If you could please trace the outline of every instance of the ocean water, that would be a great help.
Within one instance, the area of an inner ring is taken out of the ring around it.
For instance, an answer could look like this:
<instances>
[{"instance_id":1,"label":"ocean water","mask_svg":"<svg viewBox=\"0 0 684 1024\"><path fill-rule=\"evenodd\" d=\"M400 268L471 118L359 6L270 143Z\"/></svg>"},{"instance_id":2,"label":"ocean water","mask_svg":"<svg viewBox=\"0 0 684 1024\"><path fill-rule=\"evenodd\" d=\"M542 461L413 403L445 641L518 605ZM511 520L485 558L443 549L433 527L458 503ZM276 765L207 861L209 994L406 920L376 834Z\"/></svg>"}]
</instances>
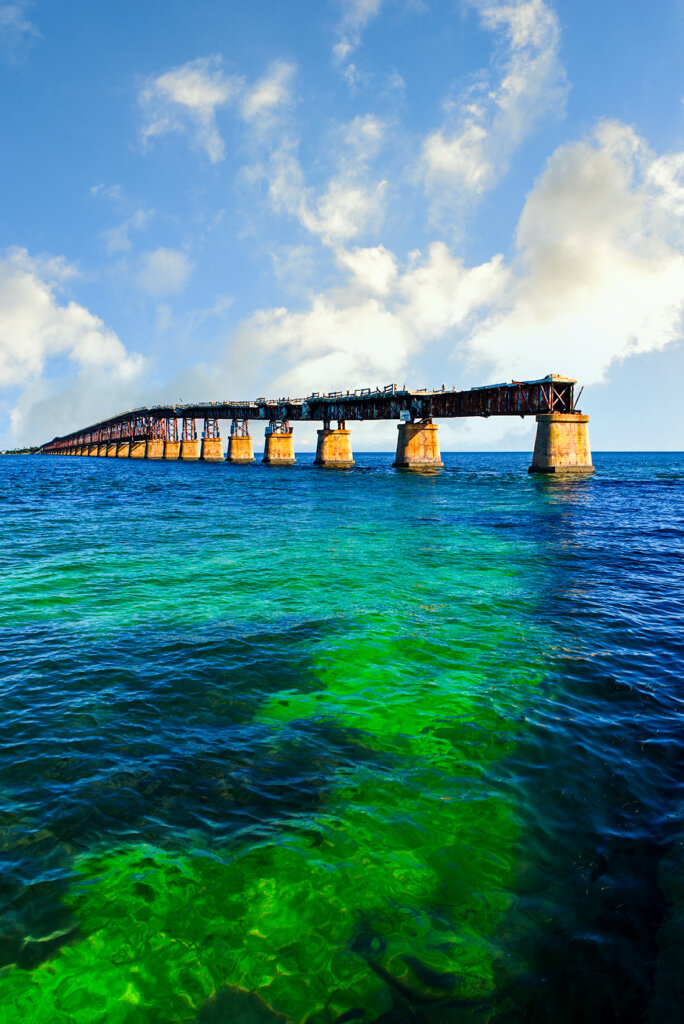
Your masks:
<instances>
[{"instance_id":1,"label":"ocean water","mask_svg":"<svg viewBox=\"0 0 684 1024\"><path fill-rule=\"evenodd\" d=\"M679 1021L684 1004L683 683L684 454L596 454L593 478L528 477L529 454L446 454L444 473L423 476L392 471L390 455L358 455L354 471L318 471L304 455L294 468L165 463L37 456L0 459L0 1022L32 1024L212 1024L436 1024Z\"/></svg>"}]
</instances>

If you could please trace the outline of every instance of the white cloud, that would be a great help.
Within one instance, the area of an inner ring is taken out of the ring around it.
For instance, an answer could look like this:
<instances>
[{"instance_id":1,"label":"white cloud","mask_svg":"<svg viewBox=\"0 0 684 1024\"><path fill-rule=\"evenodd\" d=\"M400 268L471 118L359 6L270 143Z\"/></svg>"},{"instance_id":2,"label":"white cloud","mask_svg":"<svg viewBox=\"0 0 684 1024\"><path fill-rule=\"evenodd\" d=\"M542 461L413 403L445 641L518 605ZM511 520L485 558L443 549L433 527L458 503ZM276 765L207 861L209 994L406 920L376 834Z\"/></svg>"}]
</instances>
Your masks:
<instances>
[{"instance_id":1,"label":"white cloud","mask_svg":"<svg viewBox=\"0 0 684 1024\"><path fill-rule=\"evenodd\" d=\"M39 36L39 32L26 16L27 10L33 6L33 0L0 0L0 43L7 54L13 54L30 39Z\"/></svg>"},{"instance_id":2,"label":"white cloud","mask_svg":"<svg viewBox=\"0 0 684 1024\"><path fill-rule=\"evenodd\" d=\"M181 251L161 247L153 251L143 254L137 279L138 285L152 296L164 296L180 292L184 287L193 269L193 264L185 253Z\"/></svg>"},{"instance_id":3,"label":"white cloud","mask_svg":"<svg viewBox=\"0 0 684 1024\"><path fill-rule=\"evenodd\" d=\"M224 73L221 55L197 59L147 79L137 96L145 118L140 131L143 146L153 139L171 133L188 134L194 148L204 151L213 164L225 158L225 144L217 125L217 114L221 109L236 105L242 118L252 126L263 129L272 125L276 109L292 103L291 87L296 73L296 64L283 60L274 61L260 80L250 87L242 76Z\"/></svg>"},{"instance_id":4,"label":"white cloud","mask_svg":"<svg viewBox=\"0 0 684 1024\"><path fill-rule=\"evenodd\" d=\"M242 104L242 113L244 118L249 121L269 114L277 107L289 104L291 100L291 87L296 71L296 67L293 63L282 60L278 60L271 65L264 77L245 93Z\"/></svg>"},{"instance_id":5,"label":"white cloud","mask_svg":"<svg viewBox=\"0 0 684 1024\"><path fill-rule=\"evenodd\" d=\"M120 224L112 228L106 230L102 233L108 253L112 254L130 250L132 245L130 237L131 230L141 230L153 215L153 210L136 209L133 214Z\"/></svg>"},{"instance_id":6,"label":"white cloud","mask_svg":"<svg viewBox=\"0 0 684 1024\"><path fill-rule=\"evenodd\" d=\"M249 176L252 182L264 177L268 180L269 199L275 210L295 217L306 230L328 245L335 247L348 242L369 230L377 230L382 222L387 184L386 180L373 180L368 166L377 156L385 142L385 125L380 119L368 114L341 126L330 141L329 148L338 155L337 170L323 187L316 190L306 184L293 139L286 138L272 151L266 164L250 169Z\"/></svg>"},{"instance_id":7,"label":"white cloud","mask_svg":"<svg viewBox=\"0 0 684 1024\"><path fill-rule=\"evenodd\" d=\"M285 369L277 378L274 386L304 393L338 387L354 387L391 380L408 371L412 360L428 342L447 336L504 289L508 277L499 257L470 270L450 254L444 243L434 243L426 256L416 250L402 273L393 254L383 246L337 251L337 261L348 274L343 286L313 297L308 308L295 312L284 308L261 311L241 326L236 347L260 353Z\"/></svg>"},{"instance_id":8,"label":"white cloud","mask_svg":"<svg viewBox=\"0 0 684 1024\"><path fill-rule=\"evenodd\" d=\"M397 262L395 256L383 246L379 246L372 248L355 249L351 251L343 250L338 253L337 258L340 265L351 271L354 278L363 283L364 287L374 295L383 296L387 295L392 291L397 279Z\"/></svg>"},{"instance_id":9,"label":"white cloud","mask_svg":"<svg viewBox=\"0 0 684 1024\"><path fill-rule=\"evenodd\" d=\"M491 187L506 169L513 151L546 114L562 111L567 91L566 77L559 58L560 31L557 16L542 0L513 0L507 4L488 0L470 0L478 11L482 26L503 36L504 54L498 61L498 82L493 86L486 75L462 94L457 101L448 101L445 105L447 116L445 125L428 136L423 147L422 161L426 187L433 200L433 216L437 221L447 215L451 206L461 204Z\"/></svg>"},{"instance_id":10,"label":"white cloud","mask_svg":"<svg viewBox=\"0 0 684 1024\"><path fill-rule=\"evenodd\" d=\"M684 154L655 159L633 130L615 121L602 124L591 139L563 146L554 153L526 203L518 227L518 262L501 307L483 320L468 342L471 354L498 374L521 377L552 371L579 377L584 384L603 379L612 362L634 354L661 349L680 337L684 302L684 213L670 171L682 168Z\"/></svg>"},{"instance_id":11,"label":"white cloud","mask_svg":"<svg viewBox=\"0 0 684 1024\"><path fill-rule=\"evenodd\" d=\"M427 350L432 346L474 384L490 380L536 378L550 371L576 376L583 383L600 381L615 360L662 348L680 338L684 308L684 212L679 191L684 154L655 157L632 129L615 121L600 125L592 137L557 149L524 205L517 232L517 255L509 266L500 255L469 268L440 241L411 254L403 265L386 246L349 247L338 238L333 252L344 279L327 291L314 294L302 309L263 309L240 327L238 344L251 353L255 365L277 368L275 386L293 393L380 383L417 373L420 368L434 362Z\"/></svg>"},{"instance_id":12,"label":"white cloud","mask_svg":"<svg viewBox=\"0 0 684 1024\"><path fill-rule=\"evenodd\" d=\"M145 122L141 130L143 143L171 132L190 133L194 146L204 150L212 163L222 160L225 154L225 147L216 123L216 111L237 99L242 91L243 81L237 76L224 74L220 55L195 60L148 79L138 95L145 117Z\"/></svg>"},{"instance_id":13,"label":"white cloud","mask_svg":"<svg viewBox=\"0 0 684 1024\"><path fill-rule=\"evenodd\" d=\"M372 19L378 15L384 0L341 0L342 14L337 29L337 40L333 47L333 54L336 61L341 64L345 62L352 52L359 46L362 33Z\"/></svg>"},{"instance_id":14,"label":"white cloud","mask_svg":"<svg viewBox=\"0 0 684 1024\"><path fill-rule=\"evenodd\" d=\"M140 355L128 352L115 333L85 307L73 301L60 301L59 292L67 280L75 276L74 269L61 259L32 260L24 250L12 250L0 260L0 389L24 389L10 415L14 436L20 437L37 424L32 417L33 404L51 390L44 377L50 364L59 359L67 359L78 375L73 387L83 390L82 400L92 418L99 418L103 402L109 394L132 386L144 369L144 360Z\"/></svg>"}]
</instances>

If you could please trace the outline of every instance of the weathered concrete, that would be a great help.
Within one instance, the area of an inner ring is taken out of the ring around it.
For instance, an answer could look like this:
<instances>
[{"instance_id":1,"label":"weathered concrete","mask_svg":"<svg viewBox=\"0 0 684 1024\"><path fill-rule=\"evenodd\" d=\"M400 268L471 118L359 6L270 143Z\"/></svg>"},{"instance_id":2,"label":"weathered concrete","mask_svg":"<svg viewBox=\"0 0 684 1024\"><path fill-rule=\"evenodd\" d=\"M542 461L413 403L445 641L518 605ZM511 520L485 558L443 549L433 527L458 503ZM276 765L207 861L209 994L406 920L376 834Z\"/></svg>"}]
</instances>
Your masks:
<instances>
[{"instance_id":1,"label":"weathered concrete","mask_svg":"<svg viewBox=\"0 0 684 1024\"><path fill-rule=\"evenodd\" d=\"M539 473L594 473L588 429L589 416L579 413L546 413L536 415L537 427L532 463L528 472Z\"/></svg>"},{"instance_id":2,"label":"weathered concrete","mask_svg":"<svg viewBox=\"0 0 684 1024\"><path fill-rule=\"evenodd\" d=\"M205 438L202 439L200 459L203 461L211 461L215 462L224 460L221 438Z\"/></svg>"},{"instance_id":3,"label":"weathered concrete","mask_svg":"<svg viewBox=\"0 0 684 1024\"><path fill-rule=\"evenodd\" d=\"M106 443L104 443L99 445L98 450L98 457L107 457L107 449L108 447Z\"/></svg>"},{"instance_id":4,"label":"weathered concrete","mask_svg":"<svg viewBox=\"0 0 684 1024\"><path fill-rule=\"evenodd\" d=\"M180 441L170 441L168 440L164 442L164 460L178 460L180 453Z\"/></svg>"},{"instance_id":5,"label":"weathered concrete","mask_svg":"<svg viewBox=\"0 0 684 1024\"><path fill-rule=\"evenodd\" d=\"M164 440L160 439L149 439L146 444L146 459L160 459L164 458Z\"/></svg>"},{"instance_id":6,"label":"weathered concrete","mask_svg":"<svg viewBox=\"0 0 684 1024\"><path fill-rule=\"evenodd\" d=\"M252 437L248 435L230 435L228 442L227 461L235 463L251 463L255 461Z\"/></svg>"},{"instance_id":7,"label":"weathered concrete","mask_svg":"<svg viewBox=\"0 0 684 1024\"><path fill-rule=\"evenodd\" d=\"M293 432L291 429L286 432L276 432L270 433L267 431L265 435L265 444L262 462L271 465L291 465L296 463L293 440Z\"/></svg>"},{"instance_id":8,"label":"weathered concrete","mask_svg":"<svg viewBox=\"0 0 684 1024\"><path fill-rule=\"evenodd\" d=\"M130 444L130 450L129 457L134 458L141 459L145 458L146 450L146 441L132 441Z\"/></svg>"},{"instance_id":9,"label":"weathered concrete","mask_svg":"<svg viewBox=\"0 0 684 1024\"><path fill-rule=\"evenodd\" d=\"M317 430L317 446L314 464L326 468L347 468L355 466L351 446L350 431L346 429L335 429L325 428Z\"/></svg>"},{"instance_id":10,"label":"weathered concrete","mask_svg":"<svg viewBox=\"0 0 684 1024\"><path fill-rule=\"evenodd\" d=\"M120 441L117 446L117 454L116 452L118 458L128 458L130 455L130 442L126 441Z\"/></svg>"},{"instance_id":11,"label":"weathered concrete","mask_svg":"<svg viewBox=\"0 0 684 1024\"><path fill-rule=\"evenodd\" d=\"M194 461L199 459L200 451L200 443L198 439L188 440L181 440L180 455L181 460Z\"/></svg>"},{"instance_id":12,"label":"weathered concrete","mask_svg":"<svg viewBox=\"0 0 684 1024\"><path fill-rule=\"evenodd\" d=\"M117 449L118 445L117 442L110 442L107 447L107 457L116 457L117 453Z\"/></svg>"},{"instance_id":13,"label":"weathered concrete","mask_svg":"<svg viewBox=\"0 0 684 1024\"><path fill-rule=\"evenodd\" d=\"M88 456L93 457L97 457L99 453L99 445L90 445L87 452Z\"/></svg>"},{"instance_id":14,"label":"weathered concrete","mask_svg":"<svg viewBox=\"0 0 684 1024\"><path fill-rule=\"evenodd\" d=\"M398 425L398 435L395 459L393 466L398 468L423 470L434 469L439 469L443 467L438 438L438 426L429 421L421 422L403 422Z\"/></svg>"}]
</instances>

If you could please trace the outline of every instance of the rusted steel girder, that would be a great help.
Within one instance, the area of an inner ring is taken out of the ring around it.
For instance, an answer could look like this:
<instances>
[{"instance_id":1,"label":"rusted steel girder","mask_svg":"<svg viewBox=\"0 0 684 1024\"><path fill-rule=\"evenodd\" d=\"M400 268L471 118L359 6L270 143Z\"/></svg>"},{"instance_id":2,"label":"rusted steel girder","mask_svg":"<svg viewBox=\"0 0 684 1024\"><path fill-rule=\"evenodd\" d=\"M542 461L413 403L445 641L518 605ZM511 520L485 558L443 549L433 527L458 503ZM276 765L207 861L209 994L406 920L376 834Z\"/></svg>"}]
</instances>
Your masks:
<instances>
[{"instance_id":1,"label":"rusted steel girder","mask_svg":"<svg viewBox=\"0 0 684 1024\"><path fill-rule=\"evenodd\" d=\"M192 433L195 437L194 420L214 421L222 419L237 421L262 420L271 423L278 421L319 421L420 420L518 415L522 417L542 413L575 411L574 379L550 375L539 380L505 383L461 391L443 389L432 391L426 389L413 391L390 384L382 389L359 389L353 392L315 393L304 399L283 398L276 400L257 399L253 402L226 401L146 408L132 410L47 443L41 450L47 452L62 448L75 438L87 445L112 438L135 441L163 435L169 430L168 421L183 418L183 439Z\"/></svg>"}]
</instances>

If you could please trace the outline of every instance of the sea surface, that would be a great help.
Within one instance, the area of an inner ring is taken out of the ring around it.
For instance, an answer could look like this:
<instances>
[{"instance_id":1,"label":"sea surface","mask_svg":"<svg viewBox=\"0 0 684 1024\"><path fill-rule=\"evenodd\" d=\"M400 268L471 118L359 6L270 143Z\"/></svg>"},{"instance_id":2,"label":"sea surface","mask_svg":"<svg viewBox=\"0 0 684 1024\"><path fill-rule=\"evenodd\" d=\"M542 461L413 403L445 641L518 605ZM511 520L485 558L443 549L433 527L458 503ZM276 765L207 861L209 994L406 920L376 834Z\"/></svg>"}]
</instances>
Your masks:
<instances>
[{"instance_id":1,"label":"sea surface","mask_svg":"<svg viewBox=\"0 0 684 1024\"><path fill-rule=\"evenodd\" d=\"M0 1023L5 1024L368 1024L671 1023L683 1020L684 946L684 454L596 454L593 478L529 477L527 454L446 454L444 472L423 476L392 470L391 455L358 455L353 471L320 471L305 454L294 468L145 462L40 456L0 458Z\"/></svg>"}]
</instances>

